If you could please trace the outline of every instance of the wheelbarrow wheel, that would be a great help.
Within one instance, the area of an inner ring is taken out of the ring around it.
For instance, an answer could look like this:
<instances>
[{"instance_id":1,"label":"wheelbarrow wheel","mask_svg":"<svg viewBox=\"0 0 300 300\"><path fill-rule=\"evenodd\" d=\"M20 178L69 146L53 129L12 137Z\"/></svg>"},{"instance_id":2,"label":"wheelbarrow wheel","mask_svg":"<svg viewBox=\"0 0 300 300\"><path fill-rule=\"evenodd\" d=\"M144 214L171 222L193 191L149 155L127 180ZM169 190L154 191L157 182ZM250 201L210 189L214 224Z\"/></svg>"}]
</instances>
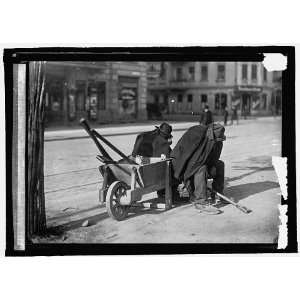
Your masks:
<instances>
[{"instance_id":1,"label":"wheelbarrow wheel","mask_svg":"<svg viewBox=\"0 0 300 300\"><path fill-rule=\"evenodd\" d=\"M129 208L129 206L125 206L120 204L120 198L125 195L126 195L126 191L128 187L124 182L118 181L114 181L110 186L107 192L106 199L106 205L107 211L110 217L116 220L120 221L126 218Z\"/></svg>"}]
</instances>

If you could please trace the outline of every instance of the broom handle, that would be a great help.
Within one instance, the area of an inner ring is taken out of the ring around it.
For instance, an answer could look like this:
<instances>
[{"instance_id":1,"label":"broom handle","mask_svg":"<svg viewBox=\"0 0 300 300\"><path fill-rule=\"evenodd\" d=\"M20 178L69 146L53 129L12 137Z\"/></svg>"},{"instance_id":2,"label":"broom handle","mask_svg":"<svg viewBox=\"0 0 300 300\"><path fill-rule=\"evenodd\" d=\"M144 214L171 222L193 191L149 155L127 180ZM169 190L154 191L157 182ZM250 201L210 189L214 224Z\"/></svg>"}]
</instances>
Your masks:
<instances>
[{"instance_id":1,"label":"broom handle","mask_svg":"<svg viewBox=\"0 0 300 300\"><path fill-rule=\"evenodd\" d=\"M207 188L212 191L218 196L229 203L233 205L240 210L245 213L249 213L251 211L245 207L242 206L236 203L232 200L222 194L221 194L210 188Z\"/></svg>"}]
</instances>

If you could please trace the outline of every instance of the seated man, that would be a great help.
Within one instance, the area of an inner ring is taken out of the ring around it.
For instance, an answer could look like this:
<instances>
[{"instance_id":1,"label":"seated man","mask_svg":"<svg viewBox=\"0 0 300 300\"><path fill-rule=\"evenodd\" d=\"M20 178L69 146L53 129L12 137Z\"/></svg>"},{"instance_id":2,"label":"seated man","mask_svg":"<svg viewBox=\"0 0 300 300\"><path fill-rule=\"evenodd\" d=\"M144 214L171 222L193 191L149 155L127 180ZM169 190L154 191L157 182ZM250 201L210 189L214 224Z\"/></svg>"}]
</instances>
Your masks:
<instances>
[{"instance_id":1,"label":"seated man","mask_svg":"<svg viewBox=\"0 0 300 300\"><path fill-rule=\"evenodd\" d=\"M166 157L170 157L172 138L171 131L172 133L172 127L167 123L162 123L158 128L156 125L156 129L152 131L142 133L137 136L132 154L134 157L138 155L146 157L161 157L162 154L166 156Z\"/></svg>"},{"instance_id":2,"label":"seated man","mask_svg":"<svg viewBox=\"0 0 300 300\"><path fill-rule=\"evenodd\" d=\"M224 134L225 129L222 125L213 123L207 126L199 125L191 127L181 138L171 153L173 169L175 178L183 181L190 194L191 201L195 203L197 208L204 210L206 209L208 204L207 189L207 180L209 177L213 178L213 182L212 187L216 192L223 193L224 185L224 163L219 159L223 146L223 142L226 138ZM212 198L214 198L215 194L212 194Z\"/></svg>"},{"instance_id":3,"label":"seated man","mask_svg":"<svg viewBox=\"0 0 300 300\"><path fill-rule=\"evenodd\" d=\"M139 134L136 139L134 147L132 154L134 157L138 155L146 157L161 157L162 154L168 159L172 150L170 146L172 143L172 136L171 134L172 130L172 126L166 123L163 123L159 126L155 130ZM172 187L173 201L179 200L179 194L177 190L178 184L177 180L172 179ZM163 198L165 193L164 189L157 192L158 196Z\"/></svg>"}]
</instances>

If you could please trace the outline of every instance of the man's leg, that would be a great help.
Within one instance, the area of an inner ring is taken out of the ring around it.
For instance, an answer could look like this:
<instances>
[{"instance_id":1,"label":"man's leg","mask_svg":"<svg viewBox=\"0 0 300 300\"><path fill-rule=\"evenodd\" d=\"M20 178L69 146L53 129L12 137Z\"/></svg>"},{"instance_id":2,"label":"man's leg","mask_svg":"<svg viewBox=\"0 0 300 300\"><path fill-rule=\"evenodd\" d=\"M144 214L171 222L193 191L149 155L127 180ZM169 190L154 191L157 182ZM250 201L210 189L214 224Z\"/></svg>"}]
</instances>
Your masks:
<instances>
[{"instance_id":1,"label":"man's leg","mask_svg":"<svg viewBox=\"0 0 300 300\"><path fill-rule=\"evenodd\" d=\"M199 203L201 204L205 204L207 200L207 179L208 175L207 173L207 169L206 165L205 165L200 168L197 171L194 175L194 200Z\"/></svg>"},{"instance_id":2,"label":"man's leg","mask_svg":"<svg viewBox=\"0 0 300 300\"><path fill-rule=\"evenodd\" d=\"M219 159L215 165L216 166L211 167L209 171L210 174L213 179L212 188L213 190L222 194L223 194L224 186L224 162L220 160ZM212 197L214 200L215 196L214 193L212 193Z\"/></svg>"}]
</instances>

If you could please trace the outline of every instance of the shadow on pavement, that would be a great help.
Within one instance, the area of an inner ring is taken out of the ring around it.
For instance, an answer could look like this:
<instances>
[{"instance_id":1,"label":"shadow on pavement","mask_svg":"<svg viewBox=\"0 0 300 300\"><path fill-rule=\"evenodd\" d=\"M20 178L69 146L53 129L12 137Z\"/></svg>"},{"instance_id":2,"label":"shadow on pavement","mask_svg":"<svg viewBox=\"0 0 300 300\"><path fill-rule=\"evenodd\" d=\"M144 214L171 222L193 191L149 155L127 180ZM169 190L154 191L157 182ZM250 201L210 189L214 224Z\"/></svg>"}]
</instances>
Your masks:
<instances>
[{"instance_id":1,"label":"shadow on pavement","mask_svg":"<svg viewBox=\"0 0 300 300\"><path fill-rule=\"evenodd\" d=\"M225 182L235 181L256 173L258 172L272 170L274 169L272 165L272 161L270 156L258 156L254 157L251 157L245 160L239 162L235 162L233 163L238 164L237 166L233 166L232 169L234 170L238 170L243 171L241 170L250 171L248 172L235 177L231 177L231 178L226 177Z\"/></svg>"},{"instance_id":2,"label":"shadow on pavement","mask_svg":"<svg viewBox=\"0 0 300 300\"><path fill-rule=\"evenodd\" d=\"M227 197L233 197L236 201L240 201L242 199L255 194L263 192L270 189L277 188L280 186L277 182L269 181L263 181L261 182L249 183L233 186L226 188L225 192Z\"/></svg>"},{"instance_id":3,"label":"shadow on pavement","mask_svg":"<svg viewBox=\"0 0 300 300\"><path fill-rule=\"evenodd\" d=\"M88 221L88 227L95 225L99 222L109 217L106 211L102 213L98 214L89 217L85 217L78 220L76 220L60 225L51 227L49 230L59 233L66 231L73 230L84 226L81 225L86 221Z\"/></svg>"},{"instance_id":4,"label":"shadow on pavement","mask_svg":"<svg viewBox=\"0 0 300 300\"><path fill-rule=\"evenodd\" d=\"M225 189L225 196L229 198L233 198L236 203L237 203L243 199L248 197L271 189L278 188L279 184L277 182L267 181L262 181L264 182L248 183L229 187ZM223 207L231 204L223 203L216 206L219 208Z\"/></svg>"}]
</instances>

